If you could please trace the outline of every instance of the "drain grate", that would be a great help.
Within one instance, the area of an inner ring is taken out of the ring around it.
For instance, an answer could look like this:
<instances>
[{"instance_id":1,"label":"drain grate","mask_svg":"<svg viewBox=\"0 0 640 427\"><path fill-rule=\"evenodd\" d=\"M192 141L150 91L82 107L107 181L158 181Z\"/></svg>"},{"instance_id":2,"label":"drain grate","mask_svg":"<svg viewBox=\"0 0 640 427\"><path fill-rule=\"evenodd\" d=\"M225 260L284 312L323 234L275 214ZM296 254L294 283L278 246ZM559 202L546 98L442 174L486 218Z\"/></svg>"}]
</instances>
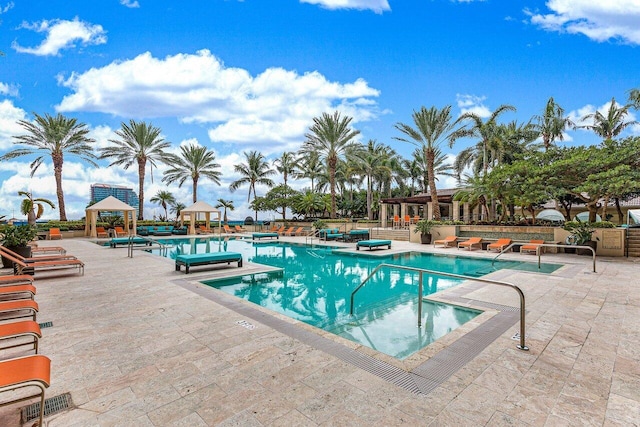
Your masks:
<instances>
[{"instance_id":1,"label":"drain grate","mask_svg":"<svg viewBox=\"0 0 640 427\"><path fill-rule=\"evenodd\" d=\"M44 404L44 417L66 410L73 407L73 405L70 393L64 393L64 394L45 399ZM23 424L32 420L39 418L40 412L40 402L37 402L22 409L21 414L21 423Z\"/></svg>"},{"instance_id":2,"label":"drain grate","mask_svg":"<svg viewBox=\"0 0 640 427\"><path fill-rule=\"evenodd\" d=\"M51 321L47 321L49 322L39 323L39 327L42 329L44 328L48 328L53 326L53 323Z\"/></svg>"}]
</instances>

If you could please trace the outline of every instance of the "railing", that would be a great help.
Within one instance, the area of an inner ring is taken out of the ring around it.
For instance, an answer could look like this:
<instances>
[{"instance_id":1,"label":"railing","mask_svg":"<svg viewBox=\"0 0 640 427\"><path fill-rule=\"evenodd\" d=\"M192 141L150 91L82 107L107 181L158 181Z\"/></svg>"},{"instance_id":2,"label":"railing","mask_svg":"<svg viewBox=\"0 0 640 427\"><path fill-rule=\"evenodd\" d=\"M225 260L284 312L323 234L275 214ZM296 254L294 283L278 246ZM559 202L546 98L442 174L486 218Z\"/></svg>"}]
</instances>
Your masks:
<instances>
[{"instance_id":1,"label":"railing","mask_svg":"<svg viewBox=\"0 0 640 427\"><path fill-rule=\"evenodd\" d=\"M530 350L525 344L525 310L526 306L524 293L519 287L510 283L493 280L437 271L412 267L384 263L378 265L356 289L351 293L350 306L350 315L353 316L354 312L354 298L356 293L382 268L387 268L411 271L419 273L419 278L418 295L419 299L418 310L418 327L420 328L422 324L423 281L423 276L425 273L435 275L460 279L469 280L496 285L509 287L513 289L518 293L520 301L520 343L517 348L524 351Z\"/></svg>"},{"instance_id":2,"label":"railing","mask_svg":"<svg viewBox=\"0 0 640 427\"><path fill-rule=\"evenodd\" d=\"M153 239L151 239L145 236L133 235L129 235L128 246L128 257L133 259L133 250L146 250L159 249L162 256L166 256L167 250L170 246L164 244ZM134 243L134 239L142 239L150 244L143 247L136 247Z\"/></svg>"},{"instance_id":3,"label":"railing","mask_svg":"<svg viewBox=\"0 0 640 427\"><path fill-rule=\"evenodd\" d=\"M592 253L593 267L593 272L596 273L596 251L593 247L584 245L567 245L559 244L544 243L540 244L537 244L536 254L538 258L538 269L541 270L541 253L540 248L543 247L569 248L590 249ZM497 258L509 250L514 246L521 246L528 243L512 243L505 248L492 259L492 267Z\"/></svg>"}]
</instances>

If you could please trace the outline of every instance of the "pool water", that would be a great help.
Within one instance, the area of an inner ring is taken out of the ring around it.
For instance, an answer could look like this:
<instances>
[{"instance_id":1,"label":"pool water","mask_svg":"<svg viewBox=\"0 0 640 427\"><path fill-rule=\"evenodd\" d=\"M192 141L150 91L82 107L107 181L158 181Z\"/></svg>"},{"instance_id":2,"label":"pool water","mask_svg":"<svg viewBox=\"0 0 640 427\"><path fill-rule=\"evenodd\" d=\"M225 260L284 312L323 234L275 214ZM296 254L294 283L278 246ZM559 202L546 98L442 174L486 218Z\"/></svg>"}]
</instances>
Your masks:
<instances>
[{"instance_id":1,"label":"pool water","mask_svg":"<svg viewBox=\"0 0 640 427\"><path fill-rule=\"evenodd\" d=\"M481 312L452 305L422 301L422 328L417 328L418 298L417 294L419 275L411 271L382 269L356 294L353 317L349 315L351 292L381 263L409 266L477 277L502 268L530 269L521 262L496 262L492 268L491 260L417 253L393 254L385 256L372 256L365 253L342 253L334 247L273 242L254 243L240 240L221 241L213 239L163 239L164 243L173 245L167 256L174 258L177 254L225 251L241 252L245 260L280 268L274 272L239 276L203 282L227 293L304 322L400 359L405 358L477 316ZM424 296L458 285L462 280L424 275ZM554 265L544 265L547 271L553 271Z\"/></svg>"}]
</instances>

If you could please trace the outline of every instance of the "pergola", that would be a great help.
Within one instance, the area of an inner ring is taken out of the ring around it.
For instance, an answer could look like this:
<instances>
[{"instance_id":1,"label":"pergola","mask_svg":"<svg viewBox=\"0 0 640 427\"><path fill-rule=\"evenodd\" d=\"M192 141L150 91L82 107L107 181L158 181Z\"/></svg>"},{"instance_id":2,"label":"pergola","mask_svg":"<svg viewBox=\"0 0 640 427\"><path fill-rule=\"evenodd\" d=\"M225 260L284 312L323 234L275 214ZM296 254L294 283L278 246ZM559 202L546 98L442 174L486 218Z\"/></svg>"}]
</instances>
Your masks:
<instances>
[{"instance_id":1,"label":"pergola","mask_svg":"<svg viewBox=\"0 0 640 427\"><path fill-rule=\"evenodd\" d=\"M109 196L86 209L85 222L85 236L97 238L96 225L98 212L122 212L124 220L124 228L129 233L130 216L132 219L133 230L136 230L136 209L112 196Z\"/></svg>"},{"instance_id":2,"label":"pergola","mask_svg":"<svg viewBox=\"0 0 640 427\"><path fill-rule=\"evenodd\" d=\"M212 213L217 214L218 224L219 228L221 225L221 212L217 209L207 203L202 201L198 201L191 206L181 210L180 214L180 218L181 224L185 224L184 223L185 216L188 216L190 224L189 227L189 234L196 234L195 225L196 218L199 213L204 213L207 226L210 224L211 216Z\"/></svg>"}]
</instances>

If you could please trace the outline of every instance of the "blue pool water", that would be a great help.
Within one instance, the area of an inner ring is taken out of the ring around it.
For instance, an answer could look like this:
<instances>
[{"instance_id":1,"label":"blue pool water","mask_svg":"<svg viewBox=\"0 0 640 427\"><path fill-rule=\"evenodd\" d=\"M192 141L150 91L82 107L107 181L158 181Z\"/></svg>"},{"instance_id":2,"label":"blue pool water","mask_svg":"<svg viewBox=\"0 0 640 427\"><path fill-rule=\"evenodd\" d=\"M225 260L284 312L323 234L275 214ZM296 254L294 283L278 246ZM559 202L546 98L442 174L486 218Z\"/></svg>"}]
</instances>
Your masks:
<instances>
[{"instance_id":1,"label":"blue pool water","mask_svg":"<svg viewBox=\"0 0 640 427\"><path fill-rule=\"evenodd\" d=\"M490 260L419 253L415 252L382 256L372 256L365 253L349 254L336 252L333 247L300 245L273 241L256 243L239 240L220 241L213 239L189 238L162 241L173 246L167 256L174 258L177 254L225 251L241 252L245 260L279 268L275 272L239 276L205 283L228 293L398 358L403 359L477 316L480 312L455 306L426 301L422 303L423 311L422 328L417 328L418 296L418 274L402 270L382 269L355 296L355 316L349 316L350 294L380 263L410 266L477 277L502 268L537 270L537 265L520 262L496 262L493 268ZM460 280L435 276L424 277L424 296L458 285ZM560 265L544 265L545 271L552 271Z\"/></svg>"}]
</instances>

